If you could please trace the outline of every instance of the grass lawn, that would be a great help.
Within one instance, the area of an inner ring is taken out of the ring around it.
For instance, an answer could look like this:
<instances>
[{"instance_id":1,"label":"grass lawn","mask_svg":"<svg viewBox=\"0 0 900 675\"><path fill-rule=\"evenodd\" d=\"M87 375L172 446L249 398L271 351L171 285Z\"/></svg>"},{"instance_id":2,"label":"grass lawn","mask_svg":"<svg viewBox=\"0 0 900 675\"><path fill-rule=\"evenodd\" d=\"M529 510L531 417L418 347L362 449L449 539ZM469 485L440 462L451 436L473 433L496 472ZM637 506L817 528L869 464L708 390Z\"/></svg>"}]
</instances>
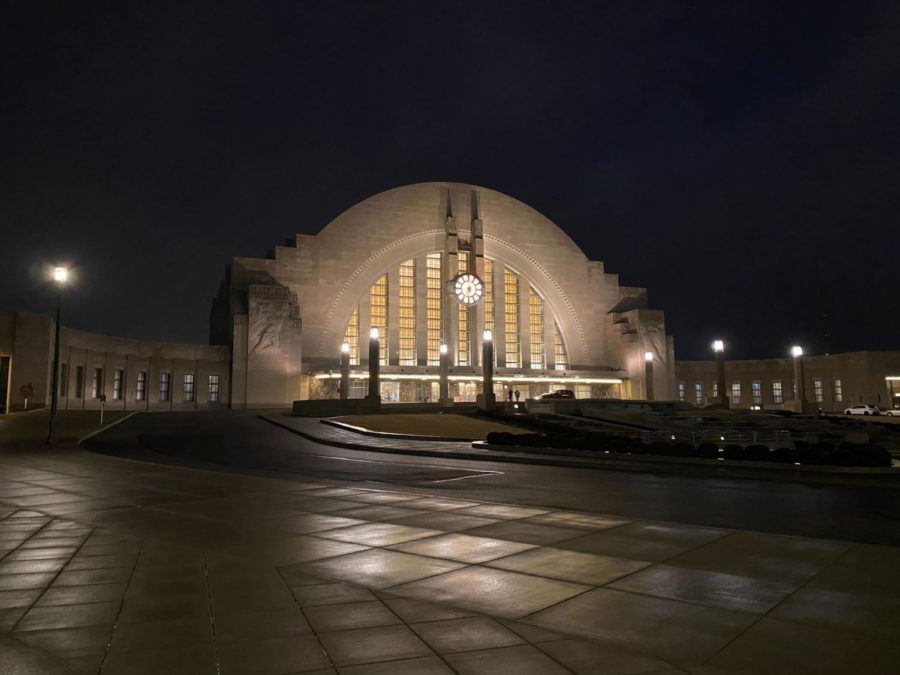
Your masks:
<instances>
[{"instance_id":1,"label":"grass lawn","mask_svg":"<svg viewBox=\"0 0 900 675\"><path fill-rule=\"evenodd\" d=\"M48 432L49 410L43 409L32 412L19 412L0 416L0 444L12 446L20 445L44 444ZM56 415L54 434L55 442L72 442L99 428L100 411L73 411L59 410ZM105 410L104 415L104 425L108 425L129 413L119 410L115 411Z\"/></svg>"},{"instance_id":2,"label":"grass lawn","mask_svg":"<svg viewBox=\"0 0 900 675\"><path fill-rule=\"evenodd\" d=\"M492 431L516 433L527 433L522 429L494 422L451 413L439 413L435 414L402 414L358 415L333 418L342 422L374 431L462 438L477 440L485 438L486 434Z\"/></svg>"}]
</instances>

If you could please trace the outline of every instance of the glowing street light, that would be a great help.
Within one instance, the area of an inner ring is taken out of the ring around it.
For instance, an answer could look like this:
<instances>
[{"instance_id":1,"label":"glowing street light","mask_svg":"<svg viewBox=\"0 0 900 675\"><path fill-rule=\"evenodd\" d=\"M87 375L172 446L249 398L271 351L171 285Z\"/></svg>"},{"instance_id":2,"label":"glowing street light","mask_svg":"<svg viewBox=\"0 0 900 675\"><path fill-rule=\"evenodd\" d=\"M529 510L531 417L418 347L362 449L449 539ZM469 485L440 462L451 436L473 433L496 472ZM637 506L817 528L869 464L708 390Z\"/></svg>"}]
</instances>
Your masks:
<instances>
[{"instance_id":1,"label":"glowing street light","mask_svg":"<svg viewBox=\"0 0 900 675\"><path fill-rule=\"evenodd\" d=\"M653 354L654 353L650 351L646 351L644 354L644 358L645 362L652 363L654 358Z\"/></svg>"},{"instance_id":2,"label":"glowing street light","mask_svg":"<svg viewBox=\"0 0 900 675\"><path fill-rule=\"evenodd\" d=\"M719 403L725 408L729 408L729 400L725 390L725 361L724 356L725 346L724 341L720 339L715 339L712 344L712 348L715 353L717 370L717 384L718 394L717 398Z\"/></svg>"},{"instance_id":3,"label":"glowing street light","mask_svg":"<svg viewBox=\"0 0 900 675\"><path fill-rule=\"evenodd\" d=\"M646 400L650 401L654 400L654 383L653 364L654 356L652 351L644 351L645 371L645 394Z\"/></svg>"},{"instance_id":4,"label":"glowing street light","mask_svg":"<svg viewBox=\"0 0 900 675\"><path fill-rule=\"evenodd\" d=\"M53 368L51 380L51 401L47 443L52 443L54 439L54 424L58 401L60 358L60 336L61 314L61 293L68 280L69 272L68 268L64 266L55 266L52 270L50 276L52 281L57 287L57 301L55 331Z\"/></svg>"},{"instance_id":5,"label":"glowing street light","mask_svg":"<svg viewBox=\"0 0 900 675\"><path fill-rule=\"evenodd\" d=\"M484 330L483 334L482 355L483 379L482 389L483 407L488 410L492 408L494 403L493 380L493 362L494 356L493 351L492 330Z\"/></svg>"},{"instance_id":6,"label":"glowing street light","mask_svg":"<svg viewBox=\"0 0 900 675\"><path fill-rule=\"evenodd\" d=\"M791 347L791 355L796 358L803 356L803 349L800 345L795 345Z\"/></svg>"},{"instance_id":7,"label":"glowing street light","mask_svg":"<svg viewBox=\"0 0 900 675\"><path fill-rule=\"evenodd\" d=\"M452 406L452 401L449 396L449 349L447 343L441 342L439 349L439 398L438 403L442 406Z\"/></svg>"},{"instance_id":8,"label":"glowing street light","mask_svg":"<svg viewBox=\"0 0 900 675\"><path fill-rule=\"evenodd\" d=\"M370 330L370 339L373 340L378 340L379 338L379 331L377 327L372 327Z\"/></svg>"},{"instance_id":9,"label":"glowing street light","mask_svg":"<svg viewBox=\"0 0 900 675\"><path fill-rule=\"evenodd\" d=\"M803 358L803 348L798 345L791 346L790 353L794 360L795 399L799 402L799 408L798 412L805 413L807 408L805 386L805 378Z\"/></svg>"}]
</instances>

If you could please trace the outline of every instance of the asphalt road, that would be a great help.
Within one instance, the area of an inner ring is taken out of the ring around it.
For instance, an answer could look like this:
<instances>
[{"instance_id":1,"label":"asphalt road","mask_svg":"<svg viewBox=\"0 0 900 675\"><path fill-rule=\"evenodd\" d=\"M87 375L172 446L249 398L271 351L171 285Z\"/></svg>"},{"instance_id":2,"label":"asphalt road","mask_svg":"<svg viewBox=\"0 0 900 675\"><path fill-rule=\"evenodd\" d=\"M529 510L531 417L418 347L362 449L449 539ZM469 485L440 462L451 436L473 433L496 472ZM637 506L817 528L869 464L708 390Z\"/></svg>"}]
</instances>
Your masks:
<instances>
[{"instance_id":1,"label":"asphalt road","mask_svg":"<svg viewBox=\"0 0 900 675\"><path fill-rule=\"evenodd\" d=\"M364 482L372 486L462 498L567 509L657 520L900 546L900 490L881 488L679 476L398 455L342 449L313 442L257 418L251 413L230 412L138 413L83 444L91 450L132 459L292 478Z\"/></svg>"}]
</instances>

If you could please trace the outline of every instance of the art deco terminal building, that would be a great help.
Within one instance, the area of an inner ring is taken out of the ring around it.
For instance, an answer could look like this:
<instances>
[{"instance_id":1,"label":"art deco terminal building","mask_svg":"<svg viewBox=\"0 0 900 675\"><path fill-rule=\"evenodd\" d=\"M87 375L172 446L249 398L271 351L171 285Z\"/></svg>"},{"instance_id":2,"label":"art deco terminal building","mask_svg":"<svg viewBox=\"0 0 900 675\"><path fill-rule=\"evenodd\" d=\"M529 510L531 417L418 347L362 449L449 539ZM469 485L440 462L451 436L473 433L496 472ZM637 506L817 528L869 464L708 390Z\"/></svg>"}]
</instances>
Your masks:
<instances>
[{"instance_id":1,"label":"art deco terminal building","mask_svg":"<svg viewBox=\"0 0 900 675\"><path fill-rule=\"evenodd\" d=\"M617 275L606 272L602 262L589 260L560 228L529 206L509 196L482 187L452 183L424 183L398 188L370 197L341 214L316 235L298 235L267 258L236 258L230 267L211 314L211 344L231 346L231 405L237 407L284 405L301 398L337 398L342 344L348 343L351 367L350 397L363 397L367 391L368 340L373 327L380 336L381 396L384 402L425 402L438 400L438 369L442 343L447 345L450 361L450 396L459 401L474 401L481 390L482 341L486 330L493 336L495 361L495 394L501 400L510 386L525 398L556 388L573 389L579 397L642 397L645 390L645 351L653 352L656 396L674 396L673 341L666 335L663 312L648 308L645 289L620 286Z\"/></svg>"},{"instance_id":2,"label":"art deco terminal building","mask_svg":"<svg viewBox=\"0 0 900 675\"><path fill-rule=\"evenodd\" d=\"M131 410L175 410L223 407L289 407L296 400L338 398L341 349L346 343L350 362L349 397L360 398L368 393L368 342L371 329L379 333L380 393L383 402L437 402L442 345L449 360L449 398L473 402L482 389L482 336L489 330L494 348L494 394L501 401L510 388L526 398L557 388L572 389L579 398L669 399L704 406L719 397L713 362L675 362L673 341L666 333L663 312L649 308L645 289L624 286L598 261L591 261L558 226L524 203L489 189L456 183L425 183L401 187L370 197L340 215L315 235L298 235L265 258L236 258L230 266L210 312L210 345L187 345L111 337L62 327L60 341L59 406L64 410L115 407ZM27 392L30 408L50 404L55 325L49 316L21 313L0 314L0 412L23 409ZM826 410L839 410L852 401L900 406L900 352L861 352L852 354L809 357L804 374L806 400ZM789 359L727 362L725 392L734 408L788 408L798 391Z\"/></svg>"}]
</instances>

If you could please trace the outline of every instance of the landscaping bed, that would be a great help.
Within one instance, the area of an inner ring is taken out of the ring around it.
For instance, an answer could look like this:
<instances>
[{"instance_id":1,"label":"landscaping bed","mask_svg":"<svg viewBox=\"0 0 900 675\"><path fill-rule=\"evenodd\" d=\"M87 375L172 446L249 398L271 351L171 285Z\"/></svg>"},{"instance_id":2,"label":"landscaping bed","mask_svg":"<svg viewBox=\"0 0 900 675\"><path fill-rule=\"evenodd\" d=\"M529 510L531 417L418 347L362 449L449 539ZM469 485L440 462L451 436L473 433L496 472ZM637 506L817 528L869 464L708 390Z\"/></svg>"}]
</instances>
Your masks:
<instances>
[{"instance_id":1,"label":"landscaping bed","mask_svg":"<svg viewBox=\"0 0 900 675\"><path fill-rule=\"evenodd\" d=\"M881 446L868 443L855 443L844 441L839 443L794 441L790 446L771 448L760 444L742 445L707 442L698 443L655 441L649 443L627 437L581 431L570 433L535 433L515 434L504 432L490 432L486 438L487 444L501 450L503 446L516 446L520 448L575 450L580 454L601 455L619 454L624 455L648 455L662 457L696 458L727 461L771 462L794 465L825 465L851 467L891 467L891 454Z\"/></svg>"}]
</instances>

